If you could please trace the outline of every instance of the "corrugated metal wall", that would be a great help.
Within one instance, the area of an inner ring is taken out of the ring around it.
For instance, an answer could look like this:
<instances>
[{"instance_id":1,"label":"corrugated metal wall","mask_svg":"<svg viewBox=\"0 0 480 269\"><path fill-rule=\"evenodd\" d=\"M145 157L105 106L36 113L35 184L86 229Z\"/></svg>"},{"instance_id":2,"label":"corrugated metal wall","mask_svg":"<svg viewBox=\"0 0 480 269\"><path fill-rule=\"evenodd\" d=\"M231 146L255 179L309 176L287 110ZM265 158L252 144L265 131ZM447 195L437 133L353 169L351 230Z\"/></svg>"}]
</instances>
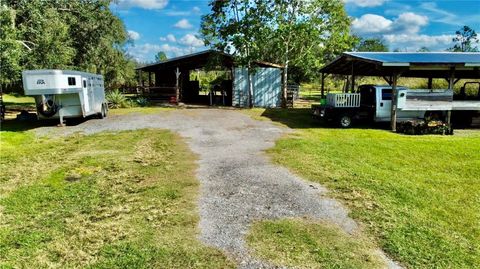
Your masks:
<instances>
[{"instance_id":1,"label":"corrugated metal wall","mask_svg":"<svg viewBox=\"0 0 480 269\"><path fill-rule=\"evenodd\" d=\"M255 73L252 77L253 81L253 102L255 107L264 107L268 108L281 106L281 91L282 83L281 70L277 68L257 68ZM233 106L248 107L248 72L247 68L235 68L234 71L233 100Z\"/></svg>"}]
</instances>

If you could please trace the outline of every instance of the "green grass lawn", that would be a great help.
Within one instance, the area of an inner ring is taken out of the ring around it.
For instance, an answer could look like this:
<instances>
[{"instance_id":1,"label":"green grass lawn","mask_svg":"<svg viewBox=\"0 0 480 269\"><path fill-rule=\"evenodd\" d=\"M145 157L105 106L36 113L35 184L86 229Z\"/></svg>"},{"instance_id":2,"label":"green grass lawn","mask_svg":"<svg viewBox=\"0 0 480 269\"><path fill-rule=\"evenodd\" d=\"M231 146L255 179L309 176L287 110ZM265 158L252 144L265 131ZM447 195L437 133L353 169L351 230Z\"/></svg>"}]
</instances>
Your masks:
<instances>
[{"instance_id":1,"label":"green grass lawn","mask_svg":"<svg viewBox=\"0 0 480 269\"><path fill-rule=\"evenodd\" d=\"M141 130L116 133L103 133L90 136L77 135L65 138L48 139L35 137L31 132L0 132L0 172L0 268L185 268L230 268L234 265L220 251L207 247L197 240L197 225L199 218L196 206L199 184L194 175L195 157L179 137L167 131L155 130Z\"/></svg>"},{"instance_id":2,"label":"green grass lawn","mask_svg":"<svg viewBox=\"0 0 480 269\"><path fill-rule=\"evenodd\" d=\"M132 107L130 108L125 108L109 109L108 113L110 114L108 115L124 115L136 113L147 114L153 114L161 112L171 111L177 109L173 107Z\"/></svg>"},{"instance_id":3,"label":"green grass lawn","mask_svg":"<svg viewBox=\"0 0 480 269\"><path fill-rule=\"evenodd\" d=\"M284 138L277 142L275 147L267 152L274 162L285 166L306 179L323 184L332 190L331 195L341 200L349 207L351 216L362 223L366 230L391 257L410 268L476 268L480 263L480 131L459 131L455 136L405 136L378 129L332 129L323 127L310 118L309 109L273 110L266 110L257 109L247 112L255 118L269 119L296 129L295 133Z\"/></svg>"},{"instance_id":4,"label":"green grass lawn","mask_svg":"<svg viewBox=\"0 0 480 269\"><path fill-rule=\"evenodd\" d=\"M34 98L30 96L23 96L8 94L3 94L3 101L8 104L34 104L35 102Z\"/></svg>"},{"instance_id":5,"label":"green grass lawn","mask_svg":"<svg viewBox=\"0 0 480 269\"><path fill-rule=\"evenodd\" d=\"M375 247L370 241L363 238L359 235L350 235L345 233L338 227L328 223L315 222L308 220L287 219L283 220L256 222L253 226L247 238L250 246L255 252L259 256L267 260L273 261L275 265L282 266L288 266L296 268L326 268L363 269L385 268L385 265L375 253Z\"/></svg>"}]
</instances>

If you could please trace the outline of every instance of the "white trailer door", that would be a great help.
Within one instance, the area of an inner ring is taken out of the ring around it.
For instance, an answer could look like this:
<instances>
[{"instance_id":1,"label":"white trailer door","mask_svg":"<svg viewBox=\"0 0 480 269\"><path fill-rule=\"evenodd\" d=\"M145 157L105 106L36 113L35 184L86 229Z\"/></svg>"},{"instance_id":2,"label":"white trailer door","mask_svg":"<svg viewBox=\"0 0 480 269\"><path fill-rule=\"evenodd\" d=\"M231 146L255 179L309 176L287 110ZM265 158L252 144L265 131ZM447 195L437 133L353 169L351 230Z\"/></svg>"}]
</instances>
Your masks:
<instances>
[{"instance_id":1,"label":"white trailer door","mask_svg":"<svg viewBox=\"0 0 480 269\"><path fill-rule=\"evenodd\" d=\"M82 82L83 104L83 109L85 110L85 114L87 114L89 113L91 109L90 108L89 95L88 93L87 80L86 78L82 78ZM87 115L83 115L85 116Z\"/></svg>"},{"instance_id":2,"label":"white trailer door","mask_svg":"<svg viewBox=\"0 0 480 269\"><path fill-rule=\"evenodd\" d=\"M88 94L90 106L90 111L94 112L95 110L95 104L94 87L94 82L92 78L90 77L88 80Z\"/></svg>"},{"instance_id":3,"label":"white trailer door","mask_svg":"<svg viewBox=\"0 0 480 269\"><path fill-rule=\"evenodd\" d=\"M387 88L385 88L377 91L376 97L377 99L376 116L376 120L379 121L389 121L390 119L392 103L392 89Z\"/></svg>"}]
</instances>

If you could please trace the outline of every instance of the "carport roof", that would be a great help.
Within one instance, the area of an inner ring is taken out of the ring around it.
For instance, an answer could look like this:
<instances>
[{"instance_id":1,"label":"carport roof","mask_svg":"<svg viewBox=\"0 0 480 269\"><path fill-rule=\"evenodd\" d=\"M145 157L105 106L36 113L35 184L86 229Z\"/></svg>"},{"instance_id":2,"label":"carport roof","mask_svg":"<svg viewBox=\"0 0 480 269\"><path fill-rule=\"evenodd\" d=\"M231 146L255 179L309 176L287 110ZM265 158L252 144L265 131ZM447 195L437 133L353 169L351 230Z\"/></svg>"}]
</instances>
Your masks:
<instances>
[{"instance_id":1,"label":"carport roof","mask_svg":"<svg viewBox=\"0 0 480 269\"><path fill-rule=\"evenodd\" d=\"M396 73L401 73L403 77L443 78L450 77L453 69L455 69L455 78L480 78L480 53L464 53L442 52L415 53L377 52L345 52L335 60L321 69L321 73L347 75L352 74L362 76L390 76Z\"/></svg>"}]
</instances>

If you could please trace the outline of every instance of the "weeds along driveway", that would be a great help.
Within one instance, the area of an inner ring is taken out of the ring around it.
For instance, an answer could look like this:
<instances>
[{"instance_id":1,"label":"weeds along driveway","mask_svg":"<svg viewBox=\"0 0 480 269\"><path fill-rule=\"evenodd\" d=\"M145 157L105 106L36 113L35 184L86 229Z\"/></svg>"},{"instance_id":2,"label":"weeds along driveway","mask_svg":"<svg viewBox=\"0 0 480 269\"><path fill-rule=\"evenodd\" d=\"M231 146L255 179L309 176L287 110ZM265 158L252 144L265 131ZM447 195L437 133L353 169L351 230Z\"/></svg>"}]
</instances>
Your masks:
<instances>
[{"instance_id":1,"label":"weeds along driveway","mask_svg":"<svg viewBox=\"0 0 480 269\"><path fill-rule=\"evenodd\" d=\"M291 173L287 169L270 163L263 151L273 146L276 139L292 130L278 126L266 121L257 121L242 113L232 110L208 109L193 109L191 110L177 110L148 115L140 114L132 114L110 117L104 120L90 120L78 125L63 128L51 127L43 127L35 130L40 135L67 135L79 132L90 134L98 132L128 130L146 128L161 128L173 130L186 138L189 145L199 158L197 176L201 183L201 195L199 200L201 240L210 245L220 248L237 261L240 268L248 268L271 267L253 257L246 246L245 237L251 224L256 220L292 217L305 217L332 222L338 225L345 231L352 234L358 230L357 224L347 216L347 212L342 205L326 196L326 190L321 186L306 182ZM392 267L397 267L379 251L379 255Z\"/></svg>"}]
</instances>

